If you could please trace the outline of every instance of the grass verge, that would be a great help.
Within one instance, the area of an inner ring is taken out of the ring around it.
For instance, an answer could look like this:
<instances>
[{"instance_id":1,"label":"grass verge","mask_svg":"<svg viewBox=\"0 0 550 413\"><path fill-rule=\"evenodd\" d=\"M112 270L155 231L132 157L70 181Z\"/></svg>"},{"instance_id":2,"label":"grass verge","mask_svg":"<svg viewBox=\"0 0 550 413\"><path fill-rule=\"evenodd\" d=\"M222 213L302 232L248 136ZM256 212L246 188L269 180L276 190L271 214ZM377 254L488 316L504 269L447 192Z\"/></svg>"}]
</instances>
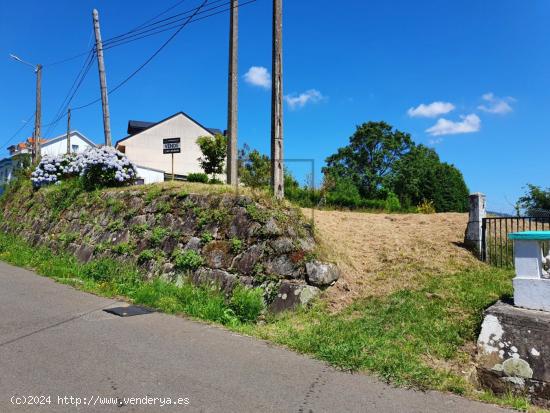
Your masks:
<instances>
[{"instance_id":1,"label":"grass verge","mask_svg":"<svg viewBox=\"0 0 550 413\"><path fill-rule=\"evenodd\" d=\"M199 287L186 283L179 287L158 279L151 282L141 282L138 269L109 260L100 260L81 265L74 257L63 254L56 254L44 247L34 248L18 237L0 233L0 259L15 265L31 268L41 274L92 293L107 296L123 296L137 303L169 313L178 313L222 324L236 331L272 341L299 352L310 354L339 368L351 371L368 371L391 383L419 388L449 391L492 403L500 404L525 411L535 411L524 398L512 396L497 397L487 392L476 391L455 366L466 366L472 358L464 346L474 341L477 335L483 309L498 299L511 294L511 271L488 268L435 277L415 290L401 290L384 297L360 300L338 313L330 313L320 300L310 309L274 316L268 315L263 323L254 323L263 309L260 293L256 290L239 289L228 299L217 288Z\"/></svg>"},{"instance_id":2,"label":"grass verge","mask_svg":"<svg viewBox=\"0 0 550 413\"><path fill-rule=\"evenodd\" d=\"M135 303L147 306L168 313L182 313L192 317L236 327L255 321L263 310L262 292L257 289L245 289L238 286L229 298L216 286L196 286L186 281L180 286L158 279L151 282L142 281L139 271L136 267L109 259L102 259L83 264L79 262L72 256L61 253L57 254L44 247L32 247L26 242L16 236L0 233L0 259L15 265L32 269L41 274L52 278L58 281L98 295L113 297L125 297Z\"/></svg>"}]
</instances>

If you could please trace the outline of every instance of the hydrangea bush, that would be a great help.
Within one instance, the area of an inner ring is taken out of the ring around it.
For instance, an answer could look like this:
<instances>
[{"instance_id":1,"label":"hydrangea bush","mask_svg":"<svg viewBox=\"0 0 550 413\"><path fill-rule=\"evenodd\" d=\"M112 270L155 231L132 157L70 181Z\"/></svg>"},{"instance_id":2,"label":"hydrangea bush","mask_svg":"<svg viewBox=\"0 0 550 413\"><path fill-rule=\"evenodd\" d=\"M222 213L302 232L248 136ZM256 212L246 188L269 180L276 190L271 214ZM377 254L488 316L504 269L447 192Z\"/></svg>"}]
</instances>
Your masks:
<instances>
[{"instance_id":1,"label":"hydrangea bush","mask_svg":"<svg viewBox=\"0 0 550 413\"><path fill-rule=\"evenodd\" d=\"M31 180L34 187L38 188L47 185L58 183L62 180L77 176L81 177L83 183L86 188L91 189L102 187L107 187L128 185L134 182L137 177L137 172L134 166L125 155L113 148L106 146L90 148L81 153L75 154L52 156L45 155L35 170L31 175Z\"/></svg>"}]
</instances>

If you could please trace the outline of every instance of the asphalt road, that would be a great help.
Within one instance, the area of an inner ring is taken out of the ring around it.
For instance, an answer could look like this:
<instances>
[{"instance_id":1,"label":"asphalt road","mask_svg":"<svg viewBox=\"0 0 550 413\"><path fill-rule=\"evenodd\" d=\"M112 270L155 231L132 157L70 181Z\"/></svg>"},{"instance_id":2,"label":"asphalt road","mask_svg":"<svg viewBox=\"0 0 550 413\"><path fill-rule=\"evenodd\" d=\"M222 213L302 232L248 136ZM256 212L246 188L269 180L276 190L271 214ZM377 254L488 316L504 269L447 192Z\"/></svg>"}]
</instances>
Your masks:
<instances>
[{"instance_id":1,"label":"asphalt road","mask_svg":"<svg viewBox=\"0 0 550 413\"><path fill-rule=\"evenodd\" d=\"M0 263L0 412L135 412L378 412L505 412L499 408L467 400L453 395L393 388L366 375L339 372L322 363L261 341L181 318L157 313L123 318L105 313L102 309L126 304L81 292L25 270ZM116 403L116 398L127 401L121 406L101 404ZM167 406L167 397L180 404ZM30 401L43 405L18 404Z\"/></svg>"}]
</instances>

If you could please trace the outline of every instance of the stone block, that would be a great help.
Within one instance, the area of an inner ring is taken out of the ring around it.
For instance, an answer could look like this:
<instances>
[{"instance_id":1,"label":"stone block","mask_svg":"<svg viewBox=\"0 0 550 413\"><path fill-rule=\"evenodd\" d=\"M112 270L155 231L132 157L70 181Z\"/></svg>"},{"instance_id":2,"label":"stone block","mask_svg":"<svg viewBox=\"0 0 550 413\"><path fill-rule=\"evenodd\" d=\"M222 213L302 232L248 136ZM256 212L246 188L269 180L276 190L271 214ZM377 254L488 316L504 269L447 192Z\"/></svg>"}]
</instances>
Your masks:
<instances>
[{"instance_id":1,"label":"stone block","mask_svg":"<svg viewBox=\"0 0 550 413\"><path fill-rule=\"evenodd\" d=\"M499 302L486 310L478 341L477 366L479 382L497 393L503 393L509 391L519 394L527 394L536 404L549 405L550 401L550 313L541 311L520 308Z\"/></svg>"}]
</instances>

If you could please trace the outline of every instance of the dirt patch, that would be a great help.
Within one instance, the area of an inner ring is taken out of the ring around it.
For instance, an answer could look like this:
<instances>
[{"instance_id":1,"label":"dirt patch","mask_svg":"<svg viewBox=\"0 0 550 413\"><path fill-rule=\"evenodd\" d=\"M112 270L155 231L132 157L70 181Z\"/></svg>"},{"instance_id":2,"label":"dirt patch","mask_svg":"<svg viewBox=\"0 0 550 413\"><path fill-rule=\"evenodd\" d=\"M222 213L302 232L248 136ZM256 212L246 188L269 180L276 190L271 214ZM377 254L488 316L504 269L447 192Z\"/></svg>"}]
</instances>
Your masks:
<instances>
[{"instance_id":1,"label":"dirt patch","mask_svg":"<svg viewBox=\"0 0 550 413\"><path fill-rule=\"evenodd\" d=\"M460 213L418 214L382 214L334 211L315 211L315 219L316 229L324 251L328 258L338 263L342 270L342 276L335 286L327 291L326 296L332 308L338 310L359 297L374 296L383 296L402 288L414 288L425 277L441 274L447 274L482 265L470 252L461 246L468 218L467 214ZM304 210L305 216L310 216L311 210Z\"/></svg>"}]
</instances>

